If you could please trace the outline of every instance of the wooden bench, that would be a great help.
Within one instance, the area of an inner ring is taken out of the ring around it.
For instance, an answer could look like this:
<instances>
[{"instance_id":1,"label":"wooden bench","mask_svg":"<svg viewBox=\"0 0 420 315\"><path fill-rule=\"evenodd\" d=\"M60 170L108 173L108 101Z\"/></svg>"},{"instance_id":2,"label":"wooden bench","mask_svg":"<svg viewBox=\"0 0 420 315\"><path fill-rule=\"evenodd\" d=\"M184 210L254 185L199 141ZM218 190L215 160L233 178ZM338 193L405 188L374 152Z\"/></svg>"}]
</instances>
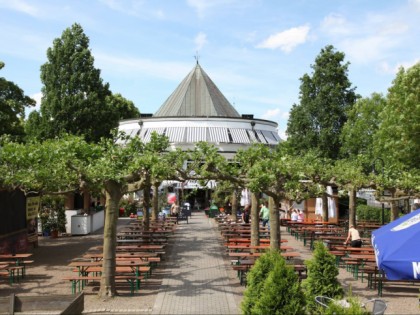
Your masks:
<instances>
[{"instance_id":1,"label":"wooden bench","mask_svg":"<svg viewBox=\"0 0 420 315\"><path fill-rule=\"evenodd\" d=\"M66 280L71 282L71 286L72 294L76 294L76 288L78 285L78 290L79 292L84 289L84 287L87 283L89 281L99 281L101 278L101 276L96 275L93 275L89 276L76 276L66 277L62 280ZM145 278L143 276L127 275L116 275L115 277L115 281L127 281L130 285L130 289L131 295L134 295L134 291L138 291L138 287L139 286L135 285Z\"/></svg>"}]
</instances>

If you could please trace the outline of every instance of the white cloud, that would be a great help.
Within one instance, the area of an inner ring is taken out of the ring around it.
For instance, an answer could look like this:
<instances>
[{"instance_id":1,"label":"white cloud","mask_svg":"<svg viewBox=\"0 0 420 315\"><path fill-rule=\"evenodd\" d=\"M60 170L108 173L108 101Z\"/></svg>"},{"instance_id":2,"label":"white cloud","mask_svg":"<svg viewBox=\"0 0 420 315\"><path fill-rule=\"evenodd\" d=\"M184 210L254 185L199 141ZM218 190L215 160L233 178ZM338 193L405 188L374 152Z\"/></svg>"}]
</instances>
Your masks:
<instances>
[{"instance_id":1,"label":"white cloud","mask_svg":"<svg viewBox=\"0 0 420 315\"><path fill-rule=\"evenodd\" d=\"M187 4L191 7L192 7L196 10L197 14L200 18L204 18L208 11L212 9L212 8L219 7L224 6L222 7L230 6L234 4L235 4L239 7L245 7L243 6L248 4L243 1L244 0L187 0Z\"/></svg>"},{"instance_id":2,"label":"white cloud","mask_svg":"<svg viewBox=\"0 0 420 315\"><path fill-rule=\"evenodd\" d=\"M349 24L344 16L339 14L333 13L331 13L323 19L320 26L322 31L328 34L333 35L347 35L351 33L352 32L352 28Z\"/></svg>"},{"instance_id":3,"label":"white cloud","mask_svg":"<svg viewBox=\"0 0 420 315\"><path fill-rule=\"evenodd\" d=\"M8 0L0 0L0 8L3 8L12 10L20 12L36 17L40 13L38 9L35 7L22 0L16 0L12 1Z\"/></svg>"},{"instance_id":4,"label":"white cloud","mask_svg":"<svg viewBox=\"0 0 420 315\"><path fill-rule=\"evenodd\" d=\"M182 63L158 61L155 61L147 59L136 58L124 56L116 57L115 55L111 55L104 53L94 53L95 63L97 63L99 68L114 72L119 72L130 78L140 72L142 76L146 75L165 79L178 81L184 77L191 69L191 65L187 65Z\"/></svg>"},{"instance_id":5,"label":"white cloud","mask_svg":"<svg viewBox=\"0 0 420 315\"><path fill-rule=\"evenodd\" d=\"M25 113L26 117L33 111L35 110L39 111L40 109L41 99L43 95L42 92L38 92L29 96L36 101L36 105L34 107L30 107L25 109Z\"/></svg>"},{"instance_id":6,"label":"white cloud","mask_svg":"<svg viewBox=\"0 0 420 315\"><path fill-rule=\"evenodd\" d=\"M386 36L378 35L372 35L364 37L356 38L352 38L346 39L339 43L340 48L344 50L348 59L355 63L366 64L370 62L379 60L383 59L387 51L392 48L398 46L397 39Z\"/></svg>"},{"instance_id":7,"label":"white cloud","mask_svg":"<svg viewBox=\"0 0 420 315\"><path fill-rule=\"evenodd\" d=\"M405 69L411 68L411 67L420 62L420 59L418 58L416 59L411 61L407 61L399 62L395 65L393 66L389 65L389 63L385 62L380 63L379 67L378 67L380 72L392 74L396 74L402 66Z\"/></svg>"},{"instance_id":8,"label":"white cloud","mask_svg":"<svg viewBox=\"0 0 420 315\"><path fill-rule=\"evenodd\" d=\"M420 0L410 0L409 2L410 6L414 8L416 10L420 12Z\"/></svg>"},{"instance_id":9,"label":"white cloud","mask_svg":"<svg viewBox=\"0 0 420 315\"><path fill-rule=\"evenodd\" d=\"M196 46L196 48L195 46L196 51L200 51L208 41L207 42L207 37L205 33L201 32L195 37L194 41Z\"/></svg>"},{"instance_id":10,"label":"white cloud","mask_svg":"<svg viewBox=\"0 0 420 315\"><path fill-rule=\"evenodd\" d=\"M302 26L298 27L295 27L276 34L270 36L256 47L261 48L276 49L278 48L287 53L291 52L295 47L306 42L308 38L309 26Z\"/></svg>"},{"instance_id":11,"label":"white cloud","mask_svg":"<svg viewBox=\"0 0 420 315\"><path fill-rule=\"evenodd\" d=\"M165 14L161 11L152 11L146 10L144 1L130 1L108 0L99 0L110 9L114 11L120 12L127 15L139 17L144 16L151 16L156 18L163 19Z\"/></svg>"},{"instance_id":12,"label":"white cloud","mask_svg":"<svg viewBox=\"0 0 420 315\"><path fill-rule=\"evenodd\" d=\"M279 108L274 108L276 109L270 109L266 111L266 112L261 115L262 119L273 120L279 120L279 119L283 120L287 120L289 117L289 112L285 112L283 111Z\"/></svg>"}]
</instances>

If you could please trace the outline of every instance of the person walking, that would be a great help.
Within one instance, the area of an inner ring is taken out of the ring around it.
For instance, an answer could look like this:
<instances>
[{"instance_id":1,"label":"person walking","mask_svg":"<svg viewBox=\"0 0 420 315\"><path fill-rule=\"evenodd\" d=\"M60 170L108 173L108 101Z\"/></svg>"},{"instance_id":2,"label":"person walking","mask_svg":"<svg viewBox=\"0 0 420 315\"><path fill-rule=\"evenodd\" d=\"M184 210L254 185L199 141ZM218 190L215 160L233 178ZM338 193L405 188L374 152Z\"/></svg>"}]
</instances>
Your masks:
<instances>
[{"instance_id":1,"label":"person walking","mask_svg":"<svg viewBox=\"0 0 420 315\"><path fill-rule=\"evenodd\" d=\"M269 221L269 209L267 207L266 202L265 202L261 204L261 209L259 215L260 219L262 219L262 226L265 227Z\"/></svg>"}]
</instances>

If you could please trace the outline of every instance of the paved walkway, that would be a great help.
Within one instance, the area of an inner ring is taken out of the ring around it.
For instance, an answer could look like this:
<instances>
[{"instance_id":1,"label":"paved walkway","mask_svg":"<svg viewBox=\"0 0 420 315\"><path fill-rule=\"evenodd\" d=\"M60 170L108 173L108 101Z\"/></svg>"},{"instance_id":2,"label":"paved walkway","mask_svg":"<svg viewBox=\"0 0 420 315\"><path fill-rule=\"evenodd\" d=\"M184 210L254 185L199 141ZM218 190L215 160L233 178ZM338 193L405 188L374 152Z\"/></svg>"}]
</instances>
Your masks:
<instances>
[{"instance_id":1,"label":"paved walkway","mask_svg":"<svg viewBox=\"0 0 420 315\"><path fill-rule=\"evenodd\" d=\"M194 212L187 225L183 220L177 230L176 242L171 245L172 249L165 265L165 270L167 274L163 280L162 287L155 301L152 314L239 314L240 312L236 306L233 294L233 290L230 286L225 264L223 257L224 251L219 241L219 236L211 221L201 212Z\"/></svg>"}]
</instances>

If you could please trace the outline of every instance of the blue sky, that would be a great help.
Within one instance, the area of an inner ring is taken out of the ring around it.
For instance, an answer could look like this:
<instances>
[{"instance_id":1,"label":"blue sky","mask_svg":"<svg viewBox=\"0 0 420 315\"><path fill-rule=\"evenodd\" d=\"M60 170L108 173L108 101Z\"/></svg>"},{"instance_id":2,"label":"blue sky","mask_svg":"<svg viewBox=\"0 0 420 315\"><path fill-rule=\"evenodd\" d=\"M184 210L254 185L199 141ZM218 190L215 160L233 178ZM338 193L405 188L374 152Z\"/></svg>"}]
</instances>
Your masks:
<instances>
[{"instance_id":1,"label":"blue sky","mask_svg":"<svg viewBox=\"0 0 420 315\"><path fill-rule=\"evenodd\" d=\"M310 67L322 48L330 44L346 54L346 61L350 62L349 77L359 94L367 96L374 92L386 93L399 66L409 67L420 60L420 0L296 0L292 1L274 0L127 0L123 1L111 0L0 0L0 58L6 65L0 75L18 84L26 93L39 101L41 86L39 67L47 61L46 51L65 29L76 22L80 24L89 38L91 50L104 81L109 82L111 90L133 101L142 113L154 113L195 65L194 57L198 51L200 64L240 114L254 114L256 118L273 120L279 124L279 133L284 138L290 107L299 101L300 76L312 71Z\"/></svg>"}]
</instances>

